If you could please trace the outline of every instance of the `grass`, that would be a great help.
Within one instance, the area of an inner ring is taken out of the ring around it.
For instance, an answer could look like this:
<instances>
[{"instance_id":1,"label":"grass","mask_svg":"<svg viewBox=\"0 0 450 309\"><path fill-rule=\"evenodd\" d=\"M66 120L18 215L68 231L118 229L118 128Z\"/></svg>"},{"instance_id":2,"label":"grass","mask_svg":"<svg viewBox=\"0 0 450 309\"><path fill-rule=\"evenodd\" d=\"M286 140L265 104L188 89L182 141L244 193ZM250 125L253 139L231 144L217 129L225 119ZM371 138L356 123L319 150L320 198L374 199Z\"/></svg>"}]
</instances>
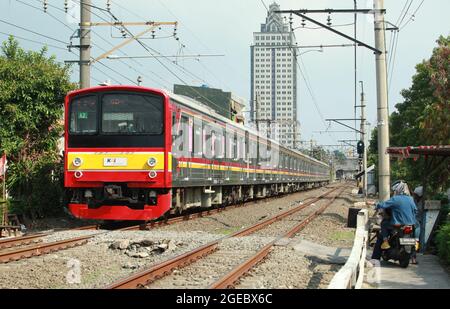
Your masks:
<instances>
[{"instance_id":1,"label":"grass","mask_svg":"<svg viewBox=\"0 0 450 309\"><path fill-rule=\"evenodd\" d=\"M355 235L355 232L353 231L338 231L331 234L330 237L333 240L339 240L337 241L344 240L353 240Z\"/></svg>"}]
</instances>

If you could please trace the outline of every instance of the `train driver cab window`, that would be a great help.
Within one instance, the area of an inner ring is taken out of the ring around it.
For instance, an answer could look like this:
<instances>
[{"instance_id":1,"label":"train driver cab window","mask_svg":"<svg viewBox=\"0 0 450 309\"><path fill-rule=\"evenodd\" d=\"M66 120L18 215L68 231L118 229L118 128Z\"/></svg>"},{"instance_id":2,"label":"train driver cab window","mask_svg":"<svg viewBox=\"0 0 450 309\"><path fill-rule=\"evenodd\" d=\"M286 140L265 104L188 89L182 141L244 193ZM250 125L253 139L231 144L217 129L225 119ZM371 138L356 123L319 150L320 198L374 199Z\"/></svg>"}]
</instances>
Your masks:
<instances>
[{"instance_id":1,"label":"train driver cab window","mask_svg":"<svg viewBox=\"0 0 450 309\"><path fill-rule=\"evenodd\" d=\"M137 94L122 94L113 93L109 94L105 94L102 99L102 132L108 134L132 134L161 135L163 132L163 98L154 96Z\"/></svg>"},{"instance_id":2,"label":"train driver cab window","mask_svg":"<svg viewBox=\"0 0 450 309\"><path fill-rule=\"evenodd\" d=\"M69 132L72 134L97 134L97 96L84 96L73 99L70 106L70 117Z\"/></svg>"}]
</instances>

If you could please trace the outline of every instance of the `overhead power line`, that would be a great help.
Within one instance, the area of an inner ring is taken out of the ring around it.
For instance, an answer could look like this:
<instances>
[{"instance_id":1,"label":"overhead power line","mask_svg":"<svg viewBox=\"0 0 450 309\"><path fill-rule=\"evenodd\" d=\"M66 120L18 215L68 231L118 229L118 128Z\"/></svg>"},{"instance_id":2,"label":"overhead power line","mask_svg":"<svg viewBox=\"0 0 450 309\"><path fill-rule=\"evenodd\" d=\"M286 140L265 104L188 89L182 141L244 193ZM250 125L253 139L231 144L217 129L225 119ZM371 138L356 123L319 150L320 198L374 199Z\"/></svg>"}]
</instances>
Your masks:
<instances>
[{"instance_id":1,"label":"overhead power line","mask_svg":"<svg viewBox=\"0 0 450 309\"><path fill-rule=\"evenodd\" d=\"M25 31L32 33L39 36L44 37L51 40L67 45L68 45L68 43L63 41L49 36L35 31L30 29L24 28L26 27L19 26L13 23L11 23L2 19L0 19L0 22Z\"/></svg>"},{"instance_id":2,"label":"overhead power line","mask_svg":"<svg viewBox=\"0 0 450 309\"><path fill-rule=\"evenodd\" d=\"M140 39L135 37L131 31L124 25L121 27L144 48L150 55L155 56L154 52L159 56L173 64L186 73L198 79L203 80L185 68L172 61L157 51L150 47ZM181 77L172 70L158 58L155 58L164 68L178 80L185 85L191 88L192 91L196 93L199 97L204 99L210 103L215 106L220 110L227 113L230 111L218 105L203 95L193 87L185 82ZM116 22L120 22L118 18L110 11L107 11ZM203 82L207 83L206 81Z\"/></svg>"},{"instance_id":3,"label":"overhead power line","mask_svg":"<svg viewBox=\"0 0 450 309\"><path fill-rule=\"evenodd\" d=\"M401 30L403 30L412 20L413 22L418 12L424 3L425 0L422 0L418 7L417 8L408 20L400 29Z\"/></svg>"},{"instance_id":4,"label":"overhead power line","mask_svg":"<svg viewBox=\"0 0 450 309\"><path fill-rule=\"evenodd\" d=\"M2 34L6 36L11 36L17 39L30 42L44 46L46 46L61 50L67 51L67 48L65 48L51 44L45 43L41 41L37 41L27 38L10 33L0 32L0 34Z\"/></svg>"}]
</instances>

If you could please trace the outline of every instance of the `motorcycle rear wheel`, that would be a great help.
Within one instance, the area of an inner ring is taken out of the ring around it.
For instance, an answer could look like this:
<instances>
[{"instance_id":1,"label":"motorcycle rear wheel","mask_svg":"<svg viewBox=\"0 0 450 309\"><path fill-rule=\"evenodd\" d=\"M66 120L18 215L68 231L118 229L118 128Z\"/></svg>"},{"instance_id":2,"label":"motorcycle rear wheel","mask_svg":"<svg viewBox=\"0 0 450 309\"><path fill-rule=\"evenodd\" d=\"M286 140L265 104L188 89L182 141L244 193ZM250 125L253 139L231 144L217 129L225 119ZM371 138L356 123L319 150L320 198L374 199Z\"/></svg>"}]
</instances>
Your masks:
<instances>
[{"instance_id":1,"label":"motorcycle rear wheel","mask_svg":"<svg viewBox=\"0 0 450 309\"><path fill-rule=\"evenodd\" d=\"M411 256L409 253L403 252L401 254L400 252L399 263L402 268L406 268L408 267L410 262Z\"/></svg>"}]
</instances>

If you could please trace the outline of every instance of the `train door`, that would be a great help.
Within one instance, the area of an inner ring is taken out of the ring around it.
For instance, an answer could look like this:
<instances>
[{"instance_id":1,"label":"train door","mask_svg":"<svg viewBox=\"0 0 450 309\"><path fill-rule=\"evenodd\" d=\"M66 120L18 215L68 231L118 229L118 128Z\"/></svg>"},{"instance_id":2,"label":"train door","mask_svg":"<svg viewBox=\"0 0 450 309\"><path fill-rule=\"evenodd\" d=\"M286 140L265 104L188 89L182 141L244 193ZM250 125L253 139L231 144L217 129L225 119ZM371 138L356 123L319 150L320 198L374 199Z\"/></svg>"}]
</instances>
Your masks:
<instances>
[{"instance_id":1,"label":"train door","mask_svg":"<svg viewBox=\"0 0 450 309\"><path fill-rule=\"evenodd\" d=\"M196 161L192 160L191 172L194 179L198 182L204 182L204 179L208 179L207 170L203 166L198 163L203 157L203 143L204 141L203 136L203 132L202 119L195 117L193 125L193 157Z\"/></svg>"},{"instance_id":2,"label":"train door","mask_svg":"<svg viewBox=\"0 0 450 309\"><path fill-rule=\"evenodd\" d=\"M181 115L181 123L180 127L181 143L180 149L181 153L180 160L182 162L181 177L184 181L189 181L191 178L192 159L193 145L193 118L183 113Z\"/></svg>"},{"instance_id":3,"label":"train door","mask_svg":"<svg viewBox=\"0 0 450 309\"><path fill-rule=\"evenodd\" d=\"M249 133L247 130L245 133L245 160L244 160L246 167L246 175L247 183L250 178L251 174L250 169L250 162L251 164L250 158L250 154Z\"/></svg>"},{"instance_id":4,"label":"train door","mask_svg":"<svg viewBox=\"0 0 450 309\"><path fill-rule=\"evenodd\" d=\"M214 133L212 129L208 123L203 121L202 133L203 139L203 157L206 159L204 167L205 178L210 182L212 182L213 178L213 169L214 143L213 139Z\"/></svg>"},{"instance_id":5,"label":"train door","mask_svg":"<svg viewBox=\"0 0 450 309\"><path fill-rule=\"evenodd\" d=\"M244 166L244 164L246 161L246 148L245 135L239 134L237 136L237 158L238 158L237 162L238 162L240 167L239 168L238 176L240 181L243 181L246 175L246 170Z\"/></svg>"}]
</instances>

